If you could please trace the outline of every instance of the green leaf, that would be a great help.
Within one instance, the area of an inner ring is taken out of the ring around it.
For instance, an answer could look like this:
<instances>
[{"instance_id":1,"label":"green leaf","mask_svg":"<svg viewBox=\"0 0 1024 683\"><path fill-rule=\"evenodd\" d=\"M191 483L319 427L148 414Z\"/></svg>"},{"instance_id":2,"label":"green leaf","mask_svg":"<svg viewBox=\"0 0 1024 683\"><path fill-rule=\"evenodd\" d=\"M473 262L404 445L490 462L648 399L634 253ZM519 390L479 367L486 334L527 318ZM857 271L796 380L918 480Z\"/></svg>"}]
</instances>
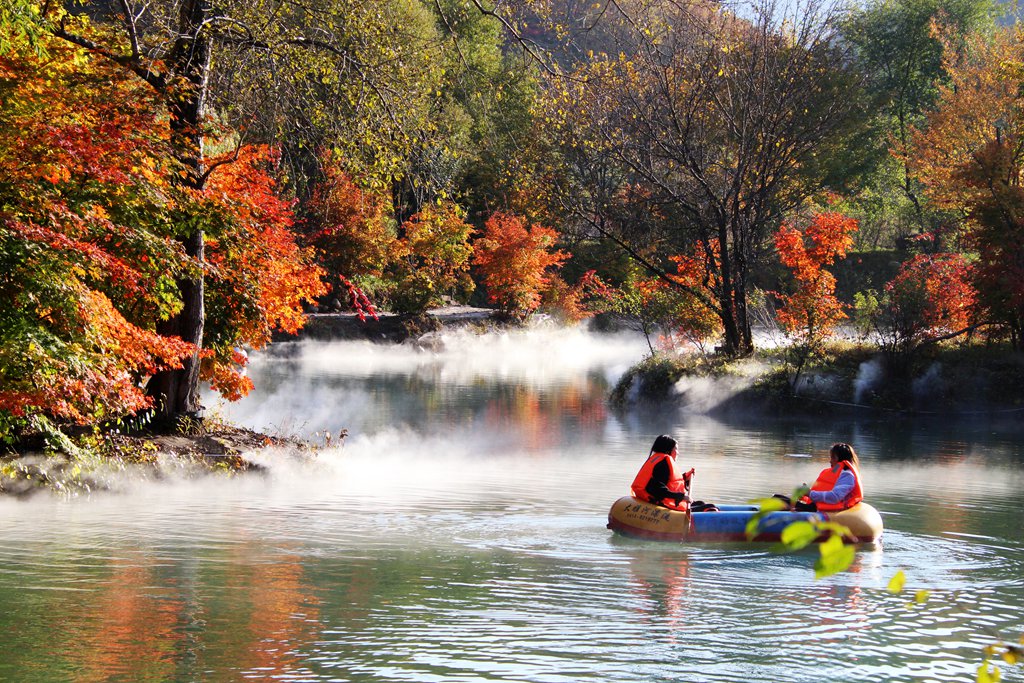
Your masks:
<instances>
[{"instance_id":1,"label":"green leaf","mask_svg":"<svg viewBox=\"0 0 1024 683\"><path fill-rule=\"evenodd\" d=\"M814 542L819 537L819 532L815 525L807 521L797 521L786 526L781 533L781 542L788 550L799 550Z\"/></svg>"},{"instance_id":2,"label":"green leaf","mask_svg":"<svg viewBox=\"0 0 1024 683\"><path fill-rule=\"evenodd\" d=\"M821 555L815 564L815 578L823 578L846 570L852 563L855 556L855 548L851 545L845 545L840 537L832 536L820 544Z\"/></svg>"},{"instance_id":3,"label":"green leaf","mask_svg":"<svg viewBox=\"0 0 1024 683\"><path fill-rule=\"evenodd\" d=\"M757 504L763 513L786 510L787 507L784 501L778 498L769 498L751 501L752 504Z\"/></svg>"},{"instance_id":4,"label":"green leaf","mask_svg":"<svg viewBox=\"0 0 1024 683\"><path fill-rule=\"evenodd\" d=\"M992 666L990 670L989 662L985 661L979 666L976 679L978 683L998 683L1001 679L1001 670L996 666Z\"/></svg>"},{"instance_id":5,"label":"green leaf","mask_svg":"<svg viewBox=\"0 0 1024 683\"><path fill-rule=\"evenodd\" d=\"M753 539L757 535L761 520L763 516L760 512L751 517L746 526L745 530L745 534L748 539Z\"/></svg>"}]
</instances>

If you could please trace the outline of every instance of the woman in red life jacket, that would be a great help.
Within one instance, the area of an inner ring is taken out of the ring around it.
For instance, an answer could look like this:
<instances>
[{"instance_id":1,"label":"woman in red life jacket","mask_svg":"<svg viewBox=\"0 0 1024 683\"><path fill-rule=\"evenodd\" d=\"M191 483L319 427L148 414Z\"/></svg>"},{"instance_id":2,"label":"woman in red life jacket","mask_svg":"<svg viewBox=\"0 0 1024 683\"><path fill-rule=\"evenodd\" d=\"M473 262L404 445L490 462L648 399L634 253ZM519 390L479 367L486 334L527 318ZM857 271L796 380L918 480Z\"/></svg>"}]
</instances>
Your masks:
<instances>
[{"instance_id":1,"label":"woman in red life jacket","mask_svg":"<svg viewBox=\"0 0 1024 683\"><path fill-rule=\"evenodd\" d=\"M660 435L656 439L647 459L636 476L631 487L632 495L637 499L678 510L688 510L690 500L688 493L693 469L681 474L676 462L677 450L676 440L667 435Z\"/></svg>"},{"instance_id":2,"label":"woman in red life jacket","mask_svg":"<svg viewBox=\"0 0 1024 683\"><path fill-rule=\"evenodd\" d=\"M859 469L859 459L852 446L845 443L835 443L830 450L830 466L822 471L806 496L797 504L796 509L811 509L824 512L836 512L853 507L863 499L863 494Z\"/></svg>"}]
</instances>

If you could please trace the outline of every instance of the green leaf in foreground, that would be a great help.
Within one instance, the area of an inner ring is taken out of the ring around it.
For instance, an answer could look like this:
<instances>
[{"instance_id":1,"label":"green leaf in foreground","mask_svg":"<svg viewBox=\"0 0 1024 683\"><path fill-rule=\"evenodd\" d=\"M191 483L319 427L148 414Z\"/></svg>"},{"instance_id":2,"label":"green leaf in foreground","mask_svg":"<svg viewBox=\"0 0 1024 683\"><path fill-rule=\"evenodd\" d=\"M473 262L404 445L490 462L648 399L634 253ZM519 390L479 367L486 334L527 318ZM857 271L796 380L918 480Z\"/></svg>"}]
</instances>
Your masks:
<instances>
[{"instance_id":1,"label":"green leaf in foreground","mask_svg":"<svg viewBox=\"0 0 1024 683\"><path fill-rule=\"evenodd\" d=\"M788 525L782 530L780 540L787 550L799 550L814 542L819 536L819 531L812 522L804 521L797 521Z\"/></svg>"},{"instance_id":2,"label":"green leaf in foreground","mask_svg":"<svg viewBox=\"0 0 1024 683\"><path fill-rule=\"evenodd\" d=\"M815 564L815 578L820 578L838 573L845 570L852 564L855 554L855 548L851 545L844 544L842 538L838 536L831 536L820 544L820 556Z\"/></svg>"},{"instance_id":3,"label":"green leaf in foreground","mask_svg":"<svg viewBox=\"0 0 1024 683\"><path fill-rule=\"evenodd\" d=\"M888 584L887 589L890 593L897 594L901 592L905 585L906 577L903 570L899 570L890 580Z\"/></svg>"},{"instance_id":4,"label":"green leaf in foreground","mask_svg":"<svg viewBox=\"0 0 1024 683\"><path fill-rule=\"evenodd\" d=\"M749 502L758 506L759 508L758 512L751 517L746 526L745 531L746 536L749 540L755 538L758 534L761 521L767 514L778 511L787 510L788 506L782 499L774 498L756 499Z\"/></svg>"},{"instance_id":5,"label":"green leaf in foreground","mask_svg":"<svg viewBox=\"0 0 1024 683\"><path fill-rule=\"evenodd\" d=\"M978 667L976 679L977 683L998 683L1001 679L1001 671L997 666L993 666L990 668L989 662L985 661Z\"/></svg>"}]
</instances>

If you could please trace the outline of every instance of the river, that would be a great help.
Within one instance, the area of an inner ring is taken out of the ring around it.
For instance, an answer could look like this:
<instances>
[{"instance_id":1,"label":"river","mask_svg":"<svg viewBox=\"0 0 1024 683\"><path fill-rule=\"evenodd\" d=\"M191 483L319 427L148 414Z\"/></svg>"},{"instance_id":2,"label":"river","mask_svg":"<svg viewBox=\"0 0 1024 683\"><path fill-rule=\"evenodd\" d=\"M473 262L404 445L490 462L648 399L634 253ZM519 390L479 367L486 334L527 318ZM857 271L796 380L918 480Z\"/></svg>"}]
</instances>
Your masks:
<instances>
[{"instance_id":1,"label":"river","mask_svg":"<svg viewBox=\"0 0 1024 683\"><path fill-rule=\"evenodd\" d=\"M139 480L125 473L118 490L68 498L0 500L0 681L267 681L664 682L973 681L985 644L1024 633L1024 430L1011 420L919 420L871 414L839 419L717 419L685 408L614 411L604 401L610 385L647 350L642 339L554 327L481 336L452 331L422 348L353 342L280 344L251 358L256 392L237 404L208 404L223 419L326 444L314 454L272 450L255 456L264 473L202 480ZM762 545L680 545L619 539L605 528L607 508L624 493L657 433L676 436L682 464L695 467L694 496L717 502L742 502L814 480L833 440L851 441L861 457L868 500L883 513L886 530L881 544L859 549L851 570L816 581L813 549L783 556ZM908 588L897 596L885 590L891 577L902 569ZM1004 681L1024 680L1024 670L1002 664ZM716 387L702 386L703 401L713 402ZM916 590L929 591L923 604L911 599Z\"/></svg>"}]
</instances>

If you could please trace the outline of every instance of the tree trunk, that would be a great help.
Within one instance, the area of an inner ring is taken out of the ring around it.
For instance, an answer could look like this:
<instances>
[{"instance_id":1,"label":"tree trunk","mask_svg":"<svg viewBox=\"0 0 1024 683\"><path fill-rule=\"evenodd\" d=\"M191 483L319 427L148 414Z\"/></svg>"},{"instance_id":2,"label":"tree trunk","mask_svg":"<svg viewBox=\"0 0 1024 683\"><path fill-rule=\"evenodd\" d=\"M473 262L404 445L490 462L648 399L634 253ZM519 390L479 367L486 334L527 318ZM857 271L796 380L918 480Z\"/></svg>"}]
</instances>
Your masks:
<instances>
[{"instance_id":1,"label":"tree trunk","mask_svg":"<svg viewBox=\"0 0 1024 683\"><path fill-rule=\"evenodd\" d=\"M203 126L211 52L211 40L203 30L203 24L210 11L210 0L187 0L181 5L180 18L181 31L172 52L167 97L173 147L186 172L180 183L190 189L201 190L204 182L203 169ZM182 416L198 417L202 409L199 394L199 369L205 319L203 270L204 266L204 234L201 228L191 226L179 238L187 255L193 261L194 269L177 282L183 306L179 314L158 326L160 334L177 336L195 346L194 354L184 360L182 369L163 371L153 376L147 386L148 394L154 398L157 418L163 421L175 421Z\"/></svg>"},{"instance_id":2,"label":"tree trunk","mask_svg":"<svg viewBox=\"0 0 1024 683\"><path fill-rule=\"evenodd\" d=\"M192 276L186 277L178 281L179 291L184 305L179 314L158 326L158 333L167 336L176 336L195 345L196 349L191 356L183 359L182 368L175 370L166 370L158 373L151 378L147 386L147 391L155 400L157 416L160 421L176 421L180 416L199 417L202 409L199 394L199 369L205 317L204 302L204 284L202 272ZM195 230L181 240L189 257L201 265L204 259L204 236L202 230Z\"/></svg>"}]
</instances>

